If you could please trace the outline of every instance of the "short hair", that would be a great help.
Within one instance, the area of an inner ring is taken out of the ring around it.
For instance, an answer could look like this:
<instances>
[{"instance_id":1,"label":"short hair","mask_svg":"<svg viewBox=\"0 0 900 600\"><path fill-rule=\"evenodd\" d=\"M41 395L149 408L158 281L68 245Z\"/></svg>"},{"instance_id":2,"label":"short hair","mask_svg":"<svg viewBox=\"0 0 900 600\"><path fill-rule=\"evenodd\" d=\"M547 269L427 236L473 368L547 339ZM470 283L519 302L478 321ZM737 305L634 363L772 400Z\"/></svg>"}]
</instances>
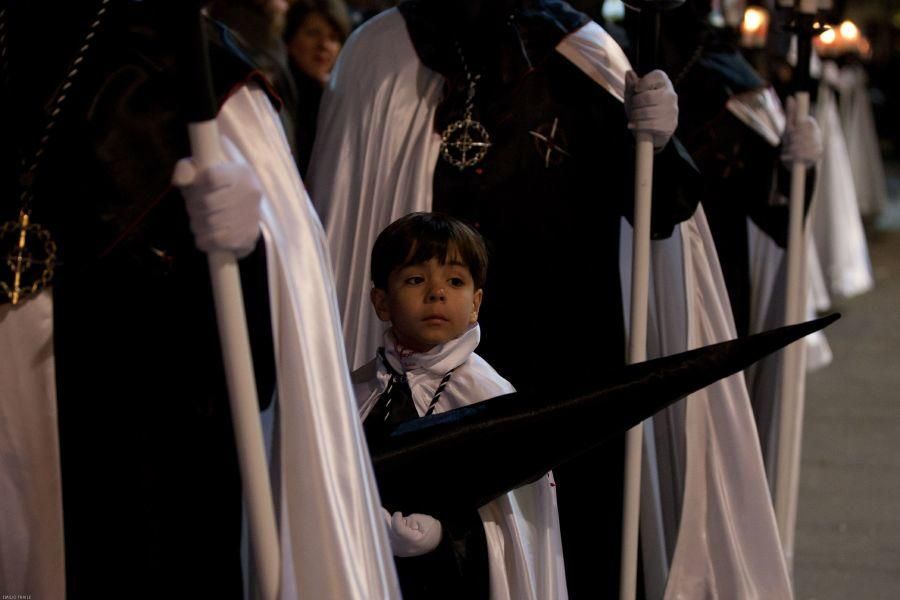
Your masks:
<instances>
[{"instance_id":1,"label":"short hair","mask_svg":"<svg viewBox=\"0 0 900 600\"><path fill-rule=\"evenodd\" d=\"M371 266L371 276L374 287L387 290L388 278L394 270L436 258L442 263L446 262L451 249L458 252L459 256L472 275L475 289L482 289L486 280L488 260L487 250L483 239L479 233L459 220L444 214L423 212L409 214L393 222L379 234L372 249Z\"/></svg>"}]
</instances>

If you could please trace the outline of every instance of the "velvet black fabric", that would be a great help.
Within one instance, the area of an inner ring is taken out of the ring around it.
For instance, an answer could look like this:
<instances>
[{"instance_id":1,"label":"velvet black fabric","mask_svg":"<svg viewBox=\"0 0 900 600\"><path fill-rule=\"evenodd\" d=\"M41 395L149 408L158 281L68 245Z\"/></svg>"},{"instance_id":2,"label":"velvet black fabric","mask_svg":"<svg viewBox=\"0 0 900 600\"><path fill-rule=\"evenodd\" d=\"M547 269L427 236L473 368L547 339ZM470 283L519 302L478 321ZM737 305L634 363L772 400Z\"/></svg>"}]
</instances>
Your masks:
<instances>
[{"instance_id":1,"label":"velvet black fabric","mask_svg":"<svg viewBox=\"0 0 900 600\"><path fill-rule=\"evenodd\" d=\"M54 344L60 436L68 598L157 598L164 596L240 598L242 594L239 545L241 521L240 483L206 259L194 246L181 196L168 185L176 159L189 155L185 124L181 118L170 39L148 2L113 2L55 131L34 184L34 220L50 228L59 244L60 258L52 288L54 303ZM4 152L12 154L36 141L50 99L96 8L92 3L20 2L10 12L11 113L16 121L12 136L3 137ZM261 245L240 264L261 401L270 401L274 379L264 251ZM220 98L253 75L250 66L231 51L225 32L211 27L215 87ZM16 213L14 179L4 177L0 201L4 218Z\"/></svg>"},{"instance_id":2,"label":"velvet black fabric","mask_svg":"<svg viewBox=\"0 0 900 600\"><path fill-rule=\"evenodd\" d=\"M409 421L397 426L383 442L370 448L383 505L388 509L430 514L440 518L466 508L477 508L507 492L542 477L548 471L622 433L681 398L745 368L794 341L828 326L840 317L835 315L625 367L616 377L610 377L602 387L577 396L549 395L517 392L479 402L447 412Z\"/></svg>"},{"instance_id":3,"label":"velvet black fabric","mask_svg":"<svg viewBox=\"0 0 900 600\"><path fill-rule=\"evenodd\" d=\"M296 106L291 115L293 119L295 130L295 154L298 167L301 177L305 177L308 169L317 127L317 120L323 89L321 82L317 81L300 70L291 62L290 69L296 88Z\"/></svg>"},{"instance_id":4,"label":"velvet black fabric","mask_svg":"<svg viewBox=\"0 0 900 600\"><path fill-rule=\"evenodd\" d=\"M484 525L476 509L453 511L444 515L441 520L443 536L439 545L434 551L418 557L395 558L403 600L454 600L463 598L467 600L489 600L490 594L489 563Z\"/></svg>"}]
</instances>

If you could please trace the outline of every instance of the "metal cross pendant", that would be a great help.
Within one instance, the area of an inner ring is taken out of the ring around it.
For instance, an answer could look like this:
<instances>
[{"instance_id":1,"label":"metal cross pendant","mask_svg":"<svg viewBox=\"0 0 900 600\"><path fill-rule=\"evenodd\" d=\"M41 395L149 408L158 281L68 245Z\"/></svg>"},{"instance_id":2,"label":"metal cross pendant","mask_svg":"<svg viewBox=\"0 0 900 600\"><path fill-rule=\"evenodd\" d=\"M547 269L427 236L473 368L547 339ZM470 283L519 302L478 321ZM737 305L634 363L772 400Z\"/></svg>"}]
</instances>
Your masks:
<instances>
[{"instance_id":1,"label":"metal cross pendant","mask_svg":"<svg viewBox=\"0 0 900 600\"><path fill-rule=\"evenodd\" d=\"M489 135L483 125L471 118L471 114L467 113L463 120L453 122L442 132L441 141L441 150L443 158L461 170L474 165L482 160L491 144Z\"/></svg>"},{"instance_id":2,"label":"metal cross pendant","mask_svg":"<svg viewBox=\"0 0 900 600\"><path fill-rule=\"evenodd\" d=\"M565 141L561 131L558 131L558 118L554 118L553 122L551 126L543 125L539 126L536 131L528 131L535 139L535 146L539 154L544 160L545 168L557 165L563 161L563 157L571 157L571 154L564 149L562 145ZM556 140L557 134L559 132L559 141ZM545 131L549 128L549 132Z\"/></svg>"},{"instance_id":3,"label":"metal cross pendant","mask_svg":"<svg viewBox=\"0 0 900 600\"><path fill-rule=\"evenodd\" d=\"M0 281L0 290L13 305L45 288L52 278L55 265L57 247L48 230L36 223L31 223L28 212L23 210L19 214L18 220L4 223L0 228L0 253L9 272Z\"/></svg>"}]
</instances>

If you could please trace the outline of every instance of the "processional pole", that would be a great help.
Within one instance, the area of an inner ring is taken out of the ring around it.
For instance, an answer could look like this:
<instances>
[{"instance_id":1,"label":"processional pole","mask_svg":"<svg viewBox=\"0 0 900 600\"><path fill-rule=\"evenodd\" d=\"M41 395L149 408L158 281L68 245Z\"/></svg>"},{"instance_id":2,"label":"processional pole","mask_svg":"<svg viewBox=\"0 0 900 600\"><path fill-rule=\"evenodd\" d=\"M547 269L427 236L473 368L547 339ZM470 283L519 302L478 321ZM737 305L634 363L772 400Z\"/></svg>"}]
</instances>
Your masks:
<instances>
[{"instance_id":1,"label":"processional pole","mask_svg":"<svg viewBox=\"0 0 900 600\"><path fill-rule=\"evenodd\" d=\"M250 543L258 584L260 600L275 600L279 591L280 556L274 507L263 438L256 385L237 260L233 252L217 251L208 253L208 259L240 469L244 499L248 517ZM214 97L203 15L195 2L184 2L179 14L178 67L180 71L193 161L198 171L227 160L221 145L216 118L218 107Z\"/></svg>"},{"instance_id":2,"label":"processional pole","mask_svg":"<svg viewBox=\"0 0 900 600\"><path fill-rule=\"evenodd\" d=\"M654 150L650 133L638 133L636 139L632 263L630 318L627 358L629 364L646 361L650 249ZM620 600L634 600L636 592L639 526L642 448L643 441L642 424L629 429L626 438L620 577ZM653 70L657 63L660 12L680 5L684 0L627 0L626 5L638 11L638 33L635 37L637 74L642 76Z\"/></svg>"},{"instance_id":3,"label":"processional pole","mask_svg":"<svg viewBox=\"0 0 900 600\"><path fill-rule=\"evenodd\" d=\"M775 511L777 524L789 572L792 572L795 534L804 407L804 388L802 384L805 368L805 343L801 341L792 344L784 349L779 389L780 414L775 481ZM790 196L786 283L785 324L799 323L804 317L807 287L805 277L806 242L805 213L806 177L807 166L799 160L792 164ZM810 99L810 64L815 15L817 10L817 0L795 0L793 29L797 40L797 62L793 78L794 96L796 103L795 123L801 123L809 115Z\"/></svg>"}]
</instances>

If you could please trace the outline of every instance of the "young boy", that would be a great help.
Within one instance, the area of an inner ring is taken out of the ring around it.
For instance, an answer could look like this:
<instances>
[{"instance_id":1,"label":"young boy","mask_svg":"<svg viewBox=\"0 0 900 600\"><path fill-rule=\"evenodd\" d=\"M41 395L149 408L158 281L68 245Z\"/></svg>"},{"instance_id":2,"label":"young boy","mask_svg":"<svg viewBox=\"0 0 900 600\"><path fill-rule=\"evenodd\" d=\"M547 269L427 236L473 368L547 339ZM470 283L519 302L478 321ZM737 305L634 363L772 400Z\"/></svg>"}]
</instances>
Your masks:
<instances>
[{"instance_id":1,"label":"young boy","mask_svg":"<svg viewBox=\"0 0 900 600\"><path fill-rule=\"evenodd\" d=\"M479 234L458 220L438 214L413 213L391 224L378 237L372 250L371 273L373 284L371 299L379 319L390 324L376 358L353 373L352 377L368 440L381 436L402 421L449 410L514 391L513 387L474 351L480 340L478 319L487 267L487 250ZM384 514L396 561L404 598L558 599L567 597L552 475L518 489L468 514L464 510L442 523L427 515ZM409 473L413 485L416 473Z\"/></svg>"}]
</instances>

